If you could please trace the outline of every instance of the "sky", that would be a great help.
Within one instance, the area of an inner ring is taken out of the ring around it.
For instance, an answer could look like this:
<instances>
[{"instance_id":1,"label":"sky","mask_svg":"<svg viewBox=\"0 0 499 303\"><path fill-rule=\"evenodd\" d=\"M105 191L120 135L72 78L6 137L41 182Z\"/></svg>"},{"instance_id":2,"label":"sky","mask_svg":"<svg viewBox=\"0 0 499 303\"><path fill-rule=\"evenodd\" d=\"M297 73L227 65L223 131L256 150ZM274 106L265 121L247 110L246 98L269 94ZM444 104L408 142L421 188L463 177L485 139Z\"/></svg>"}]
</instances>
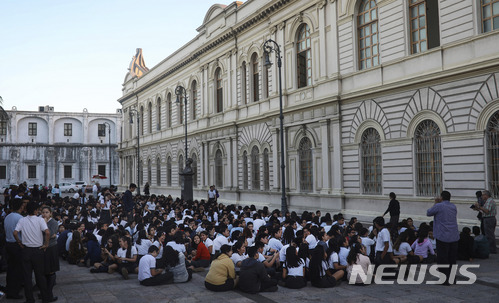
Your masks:
<instances>
[{"instance_id":1,"label":"sky","mask_svg":"<svg viewBox=\"0 0 499 303\"><path fill-rule=\"evenodd\" d=\"M230 4L232 0L142 0L138 1L120 0L0 0L0 95L3 99L3 109L10 110L15 105L19 111L37 111L39 106L51 105L58 112L82 112L84 108L93 113L114 113L121 106L117 99L122 96L122 85L131 60L138 48L142 48L146 67L151 68L198 35L196 29L201 26L208 9L215 4Z\"/></svg>"}]
</instances>

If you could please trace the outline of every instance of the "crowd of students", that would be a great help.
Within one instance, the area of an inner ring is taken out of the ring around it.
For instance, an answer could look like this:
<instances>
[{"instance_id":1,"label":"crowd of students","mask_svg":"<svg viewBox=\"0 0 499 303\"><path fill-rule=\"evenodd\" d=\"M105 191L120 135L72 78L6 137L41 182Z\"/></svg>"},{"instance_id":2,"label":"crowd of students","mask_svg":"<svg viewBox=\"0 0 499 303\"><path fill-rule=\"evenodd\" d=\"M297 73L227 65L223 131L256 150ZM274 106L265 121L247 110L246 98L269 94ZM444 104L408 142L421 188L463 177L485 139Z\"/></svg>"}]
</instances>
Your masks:
<instances>
[{"instance_id":1,"label":"crowd of students","mask_svg":"<svg viewBox=\"0 0 499 303\"><path fill-rule=\"evenodd\" d=\"M135 274L141 285L148 286L189 282L194 272L208 270L204 286L211 291L228 291L236 287L245 292L276 291L279 286L296 289L309 285L322 288L333 287L350 277L354 265L360 265L367 271L369 264L433 263L438 253L432 233L433 221L415 227L411 218L386 224L383 217L376 217L368 227L353 218L347 221L342 214L323 214L319 211L304 213L272 211L265 207L226 205L217 202L218 194L211 193L207 200L186 201L168 196L132 196L136 187L133 183L124 194L116 194L105 188L98 192L97 197L66 198L54 197L41 201L22 186L10 193L4 208L5 221L12 221L5 228L7 247L18 240L9 236L14 221L19 219L26 209L22 206L34 202L39 206L34 212L44 217L50 232L50 244L45 252L43 273L47 282L47 301L58 300L52 293L59 257L74 265L90 268L91 273L112 274L116 272L125 279ZM480 235L480 227L473 227L474 239L469 228L464 228L459 241L459 258L466 260L488 257L487 239ZM22 277L10 270L7 274L7 297L18 299ZM22 266L22 260L11 255L7 265L13 270ZM356 284L363 285L359 279Z\"/></svg>"}]
</instances>

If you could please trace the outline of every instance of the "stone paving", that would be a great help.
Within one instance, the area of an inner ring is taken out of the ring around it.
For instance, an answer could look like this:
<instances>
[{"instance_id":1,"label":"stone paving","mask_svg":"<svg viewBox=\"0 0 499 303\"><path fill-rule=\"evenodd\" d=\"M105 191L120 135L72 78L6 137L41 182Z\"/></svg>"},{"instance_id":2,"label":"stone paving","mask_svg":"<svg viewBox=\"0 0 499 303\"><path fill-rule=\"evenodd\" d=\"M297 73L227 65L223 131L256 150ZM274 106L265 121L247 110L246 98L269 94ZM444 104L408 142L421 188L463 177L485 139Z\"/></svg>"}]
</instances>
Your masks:
<instances>
[{"instance_id":1,"label":"stone paving","mask_svg":"<svg viewBox=\"0 0 499 303\"><path fill-rule=\"evenodd\" d=\"M130 275L130 280L125 280L117 273L110 275L106 273L93 274L87 269L61 262L61 270L57 275L57 284L53 291L59 298L58 302L64 303L113 302L133 303L146 302L177 302L181 303L202 302L220 303L224 302L233 303L245 303L256 302L260 303L275 302L388 302L423 302L427 303L450 302L469 302L474 299L479 299L480 303L489 302L499 302L499 255L491 255L490 259L473 261L473 264L480 264L480 268L470 270L477 275L478 281L472 285L454 285L450 286L432 285L400 285L396 283L392 285L370 285L364 287L349 285L345 282L335 288L327 289L318 289L311 286L298 290L293 290L280 287L278 292L253 295L246 294L238 291L232 291L224 293L216 293L206 290L204 286L204 277L207 272L193 273L193 281L183 284L177 284L154 287L144 287L139 284L136 275ZM5 285L5 273L1 273L0 278L0 284ZM4 300L6 302L23 302L23 300ZM459 262L459 264L471 264L468 262Z\"/></svg>"}]
</instances>

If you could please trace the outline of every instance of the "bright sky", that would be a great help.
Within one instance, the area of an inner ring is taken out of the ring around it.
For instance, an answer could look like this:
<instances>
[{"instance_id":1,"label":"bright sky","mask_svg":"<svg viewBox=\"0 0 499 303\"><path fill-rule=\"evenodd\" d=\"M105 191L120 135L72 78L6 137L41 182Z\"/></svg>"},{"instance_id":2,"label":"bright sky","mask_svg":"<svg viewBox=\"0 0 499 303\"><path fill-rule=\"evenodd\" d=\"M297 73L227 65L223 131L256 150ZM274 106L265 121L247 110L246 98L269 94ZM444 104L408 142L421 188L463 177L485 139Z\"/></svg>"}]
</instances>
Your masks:
<instances>
[{"instance_id":1,"label":"bright sky","mask_svg":"<svg viewBox=\"0 0 499 303\"><path fill-rule=\"evenodd\" d=\"M38 110L38 106L52 105L59 112L81 112L84 108L93 113L113 113L121 106L116 100L122 96L122 84L131 60L138 48L142 48L146 67L151 68L197 35L196 29L201 25L207 11L214 3L229 4L232 0L142 0L138 1L122 0L0 0L0 96L2 96L4 109L9 110L14 106L19 110Z\"/></svg>"}]
</instances>

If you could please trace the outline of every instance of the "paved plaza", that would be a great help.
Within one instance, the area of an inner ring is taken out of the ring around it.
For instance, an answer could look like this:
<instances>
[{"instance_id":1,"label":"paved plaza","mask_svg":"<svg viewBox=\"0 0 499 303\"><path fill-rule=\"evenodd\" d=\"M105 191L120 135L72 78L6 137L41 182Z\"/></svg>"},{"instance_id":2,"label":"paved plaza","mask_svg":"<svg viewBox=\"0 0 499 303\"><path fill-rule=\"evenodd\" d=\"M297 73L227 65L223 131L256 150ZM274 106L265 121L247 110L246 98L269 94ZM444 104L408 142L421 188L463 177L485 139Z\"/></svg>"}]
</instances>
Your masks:
<instances>
[{"instance_id":1,"label":"paved plaza","mask_svg":"<svg viewBox=\"0 0 499 303\"><path fill-rule=\"evenodd\" d=\"M427 303L448 302L469 302L474 299L479 299L480 303L489 302L499 302L499 255L491 255L490 259L473 262L473 264L480 264L480 268L471 270L477 274L478 280L474 285L454 285L450 286L432 285L371 285L363 287L351 285L344 282L339 286L331 289L318 289L309 285L305 288L298 290L293 290L282 287L276 293L263 293L255 295L251 295L236 291L221 293L216 293L206 290L204 286L204 276L208 272L194 273L192 281L187 283L153 287L144 287L138 283L136 275L130 275L130 280L125 280L117 273L110 275L105 273L93 274L87 269L61 262L61 270L58 274L54 294L58 296L61 303L118 302L128 303L151 302L203 302L220 303L224 302L237 303L245 303L256 302L260 303L283 302L398 302L423 302ZM5 285L5 273L1 273L0 278L0 283ZM24 302L21 300L3 300L7 302ZM459 264L469 264L469 262L459 262Z\"/></svg>"}]
</instances>

